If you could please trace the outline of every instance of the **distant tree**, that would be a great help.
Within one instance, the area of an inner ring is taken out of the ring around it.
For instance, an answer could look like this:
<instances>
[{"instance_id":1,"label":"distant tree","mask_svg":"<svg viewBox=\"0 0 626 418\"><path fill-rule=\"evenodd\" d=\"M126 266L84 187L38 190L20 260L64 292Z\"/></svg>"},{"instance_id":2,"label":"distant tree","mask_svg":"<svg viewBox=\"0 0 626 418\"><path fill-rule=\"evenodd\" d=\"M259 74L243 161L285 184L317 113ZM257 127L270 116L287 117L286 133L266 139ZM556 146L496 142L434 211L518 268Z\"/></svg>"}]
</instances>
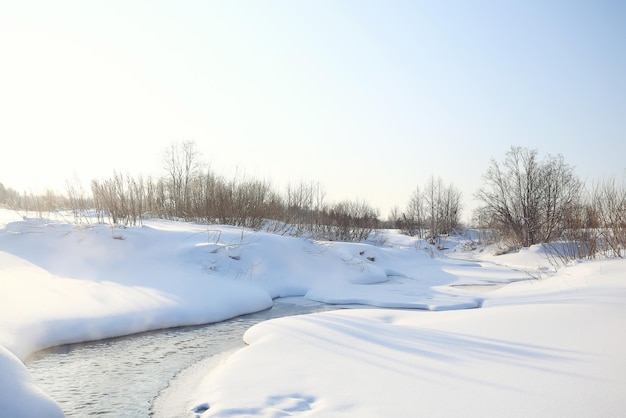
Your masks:
<instances>
[{"instance_id":1,"label":"distant tree","mask_svg":"<svg viewBox=\"0 0 626 418\"><path fill-rule=\"evenodd\" d=\"M6 203L7 199L7 192L5 187L1 182L0 184L0 204L2 204Z\"/></svg>"},{"instance_id":2,"label":"distant tree","mask_svg":"<svg viewBox=\"0 0 626 418\"><path fill-rule=\"evenodd\" d=\"M426 230L429 239L434 239L443 234L449 234L459 227L462 207L461 202L461 192L451 184L447 186L440 177L430 176L422 192L418 186L411 195L406 211L402 214L401 229L408 235L424 238Z\"/></svg>"},{"instance_id":3,"label":"distant tree","mask_svg":"<svg viewBox=\"0 0 626 418\"><path fill-rule=\"evenodd\" d=\"M424 199L418 186L411 195L411 196L405 212L402 217L402 228L403 232L411 236L416 236L423 237L422 233L424 226L425 212L424 203Z\"/></svg>"},{"instance_id":4,"label":"distant tree","mask_svg":"<svg viewBox=\"0 0 626 418\"><path fill-rule=\"evenodd\" d=\"M565 163L562 156L553 157L549 156L540 161L536 150L512 146L501 163L493 159L484 177L485 184L476 194L477 199L483 203L481 210L483 219L487 219L491 225L513 239L517 245L527 247L534 244L550 241L559 236L565 225L565 217L572 205L576 204L580 196L582 185L573 172L573 168Z\"/></svg>"},{"instance_id":5,"label":"distant tree","mask_svg":"<svg viewBox=\"0 0 626 418\"><path fill-rule=\"evenodd\" d=\"M387 225L391 228L400 228L402 223L402 215L400 211L400 209L397 205L393 207L392 207L388 215L387 220Z\"/></svg>"},{"instance_id":6,"label":"distant tree","mask_svg":"<svg viewBox=\"0 0 626 418\"><path fill-rule=\"evenodd\" d=\"M22 209L23 204L25 199L20 196L20 193L10 187L7 187L0 183L0 203L9 207L17 209Z\"/></svg>"},{"instance_id":7,"label":"distant tree","mask_svg":"<svg viewBox=\"0 0 626 418\"><path fill-rule=\"evenodd\" d=\"M426 184L423 195L430 232L430 238L434 238L438 234L440 223L439 215L442 196L441 197L443 187L441 178L434 179L436 178L432 175Z\"/></svg>"},{"instance_id":8,"label":"distant tree","mask_svg":"<svg viewBox=\"0 0 626 418\"><path fill-rule=\"evenodd\" d=\"M317 231L318 238L321 238L336 241L352 241L357 242L367 239L371 232L378 227L378 210L372 207L364 201L342 201L334 204L324 211L324 219L322 223L324 227Z\"/></svg>"},{"instance_id":9,"label":"distant tree","mask_svg":"<svg viewBox=\"0 0 626 418\"><path fill-rule=\"evenodd\" d=\"M592 197L592 203L593 211L597 221L601 227L602 243L606 246L605 251L607 254L618 257L623 257L626 253L626 182L619 183L612 179L608 179L600 182L595 186Z\"/></svg>"},{"instance_id":10,"label":"distant tree","mask_svg":"<svg viewBox=\"0 0 626 418\"><path fill-rule=\"evenodd\" d=\"M556 238L558 238L565 227L569 216L575 212L577 206L579 206L581 195L583 188L582 182L574 175L573 168L565 163L563 156L559 155L555 157L551 156L546 157L543 162L541 175L543 186L543 192L540 209L540 228L539 230L541 234L539 238L541 242L549 242Z\"/></svg>"},{"instance_id":11,"label":"distant tree","mask_svg":"<svg viewBox=\"0 0 626 418\"><path fill-rule=\"evenodd\" d=\"M462 207L461 198L462 200L462 193L457 188L452 185L448 185L442 190L440 203L439 206L439 233L449 234L459 227Z\"/></svg>"},{"instance_id":12,"label":"distant tree","mask_svg":"<svg viewBox=\"0 0 626 418\"><path fill-rule=\"evenodd\" d=\"M166 149L163 161L165 170L168 174L170 193L174 209L174 216L183 217L188 209L190 193L190 186L193 176L198 175L202 166L200 158L201 155L195 142L191 141L186 141L182 143L173 143Z\"/></svg>"},{"instance_id":13,"label":"distant tree","mask_svg":"<svg viewBox=\"0 0 626 418\"><path fill-rule=\"evenodd\" d=\"M310 182L302 181L296 185L288 184L284 200L285 210L284 221L288 224L292 225L296 235L305 234L315 235L317 232L326 207L326 193L318 182L308 181Z\"/></svg>"},{"instance_id":14,"label":"distant tree","mask_svg":"<svg viewBox=\"0 0 626 418\"><path fill-rule=\"evenodd\" d=\"M91 208L93 208L93 202L87 194L77 176L73 181L68 180L66 183L67 185L66 199L69 206L73 213L76 222L89 222L89 218L87 215L87 211Z\"/></svg>"}]
</instances>

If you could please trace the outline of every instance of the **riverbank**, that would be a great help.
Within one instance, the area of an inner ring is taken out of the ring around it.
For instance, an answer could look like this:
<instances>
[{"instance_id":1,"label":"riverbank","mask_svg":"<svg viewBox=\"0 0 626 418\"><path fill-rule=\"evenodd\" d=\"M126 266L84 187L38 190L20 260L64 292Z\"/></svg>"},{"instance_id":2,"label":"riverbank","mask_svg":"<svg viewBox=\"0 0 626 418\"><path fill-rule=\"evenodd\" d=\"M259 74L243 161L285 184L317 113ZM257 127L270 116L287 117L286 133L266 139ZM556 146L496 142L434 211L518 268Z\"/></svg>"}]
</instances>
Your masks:
<instances>
[{"instance_id":1,"label":"riverbank","mask_svg":"<svg viewBox=\"0 0 626 418\"><path fill-rule=\"evenodd\" d=\"M50 407L51 415L59 410L49 398L34 390L19 360L36 350L55 345L125 335L146 330L219 321L270 307L275 297L298 296L333 304L360 304L405 310L391 311L382 318L372 318L366 309L346 313L313 315L309 349L321 348L332 332L332 340L345 341L343 352L357 362L380 357L391 368L394 356L415 349L408 341L406 350L393 345L398 337L394 323L412 323L410 308L428 311L429 318L454 318L458 315L476 316L475 312L492 312L524 302L532 313L535 299L541 313L549 318L550 312L542 312L553 296L557 301L569 284L552 278L553 269L537 248L497 258L483 253L454 251L462 245L463 236L447 243L449 251L442 253L421 241L387 230L368 243L320 242L228 227L156 220L147 221L143 227L120 228L96 224L76 225L61 219L24 219L8 221L0 231L0 296L0 344L8 350L1 357L11 365L3 368L0 387L14 391L0 402L17 417L33 415L27 406L33 396ZM244 337L251 346L229 358L231 380L223 381L218 367L198 394L198 402L188 407L201 411L204 404L210 406L201 415L211 416L225 411L246 413L230 393L243 380L269 380L266 394L250 390L249 406L269 415L271 410L295 411L306 406L315 412L340 412L342 399L359 409L378 402L374 397L364 397L350 380L344 380L346 390L330 394L319 390L317 383L301 388L305 398L283 396L292 379L311 382L306 370L296 376L265 371L255 366L260 358L255 355L235 366L259 347L280 354L283 334L290 335L303 324L288 319L282 322L270 321L252 328ZM300 359L312 362L315 354L298 345L292 346ZM492 292L474 292L470 286L513 284ZM345 361L351 370L332 369L343 376L369 365ZM387 348L362 358L357 352L372 345ZM612 279L609 286L619 298L624 298L620 280ZM324 364L343 364L344 359L321 356L317 359ZM497 326L484 338L498 339L497 329L512 326L509 322ZM371 337L361 336L347 323L371 332ZM529 279L529 271L541 275L543 280ZM286 358L276 364L277 371L289 363ZM215 393L214 383L218 381L225 390ZM284 332L268 332L278 323ZM14 382L17 378L23 384L16 393ZM576 286L577 292L585 296L584 286ZM581 265L608 267L598 262ZM391 377L380 374L378 382ZM622 263L615 274L625 270ZM615 368L620 371L623 364L618 362ZM418 332L416 341L424 340ZM599 316L608 321L609 314Z\"/></svg>"},{"instance_id":2,"label":"riverbank","mask_svg":"<svg viewBox=\"0 0 626 418\"><path fill-rule=\"evenodd\" d=\"M97 416L104 418L134 418L151 416L153 402L162 391L169 391L176 386L174 377L190 366L204 359L220 356L225 352L244 347L243 335L247 329L259 322L283 316L315 312L331 308L319 303L297 303L296 298L287 298L286 302L277 299L271 309L207 325L173 328L148 332L110 339L56 347L36 353L27 360L26 365L34 382L61 406L67 417ZM192 386L181 387L165 404L178 405L179 400L186 400ZM165 417L172 418L176 415L165 413ZM169 410L177 410L170 406Z\"/></svg>"},{"instance_id":3,"label":"riverbank","mask_svg":"<svg viewBox=\"0 0 626 418\"><path fill-rule=\"evenodd\" d=\"M167 386L154 400L151 410L152 418L185 418L190 416L190 404L195 406L196 391L206 377L209 371L214 369L220 364L225 361L233 354L246 345L242 337L247 329L235 333L238 335L238 345L224 346L225 351L210 355L180 371L174 378L170 380ZM264 317L263 321L272 319L332 310L339 308L308 300L301 297L278 298L273 308L264 315L260 313L247 316L254 318L256 323L256 317Z\"/></svg>"},{"instance_id":4,"label":"riverbank","mask_svg":"<svg viewBox=\"0 0 626 418\"><path fill-rule=\"evenodd\" d=\"M404 310L347 310L267 321L253 327L243 336L249 346L238 351L214 368L205 370L206 377L196 388L196 399L185 411L202 410L201 417L249 416L262 417L288 416L379 417L385 416L474 417L494 416L525 417L595 416L620 417L626 409L625 351L626 305L625 264L623 260L579 264L563 270L554 277L541 281L515 283L487 295L482 309L427 312Z\"/></svg>"}]
</instances>

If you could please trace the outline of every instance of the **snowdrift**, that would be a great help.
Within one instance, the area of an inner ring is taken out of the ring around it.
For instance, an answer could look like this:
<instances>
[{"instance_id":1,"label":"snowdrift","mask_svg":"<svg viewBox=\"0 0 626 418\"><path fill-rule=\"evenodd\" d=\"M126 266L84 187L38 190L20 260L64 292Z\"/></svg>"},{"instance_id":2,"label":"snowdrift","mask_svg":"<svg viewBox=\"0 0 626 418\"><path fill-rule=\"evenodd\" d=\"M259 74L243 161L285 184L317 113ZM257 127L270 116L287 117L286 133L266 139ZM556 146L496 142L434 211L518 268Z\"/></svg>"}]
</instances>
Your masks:
<instances>
[{"instance_id":1,"label":"snowdrift","mask_svg":"<svg viewBox=\"0 0 626 418\"><path fill-rule=\"evenodd\" d=\"M32 352L54 345L112 337L159 328L215 322L270 307L275 297L300 296L319 301L350 306L365 305L391 309L358 309L270 321L251 328L245 337L250 346L231 357L181 403L183 415L194 409L201 416L275 415L303 413L321 416L410 416L418 410L427 415L453 415L471 405L485 413L502 412L504 405L526 405L531 415L550 416L561 411L600 411L604 417L626 407L617 394L625 389L619 375L626 367L617 354L624 351L624 264L621 260L582 263L555 274L537 248L501 257L450 250L444 254L425 250L423 243L388 230L373 243L322 242L256 232L239 228L157 220L147 220L143 226L123 228L97 224L78 225L58 219L20 218L0 209L0 386L3 391L0 407L15 416L62 416L59 407L32 384L21 362ZM571 395L571 409L550 406L545 390L562 404ZM527 270L546 272L544 280L530 279ZM236 395L244 386L248 395L244 401ZM459 401L446 402L452 396Z\"/></svg>"}]
</instances>

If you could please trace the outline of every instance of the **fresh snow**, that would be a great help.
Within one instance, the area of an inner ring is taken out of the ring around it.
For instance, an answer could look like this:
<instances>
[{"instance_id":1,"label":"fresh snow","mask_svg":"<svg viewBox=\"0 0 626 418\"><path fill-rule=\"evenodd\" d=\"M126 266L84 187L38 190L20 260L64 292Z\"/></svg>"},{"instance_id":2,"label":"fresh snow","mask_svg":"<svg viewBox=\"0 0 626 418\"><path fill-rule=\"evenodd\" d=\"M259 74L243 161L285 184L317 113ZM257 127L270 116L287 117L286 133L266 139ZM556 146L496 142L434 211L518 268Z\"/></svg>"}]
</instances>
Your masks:
<instances>
[{"instance_id":1,"label":"fresh snow","mask_svg":"<svg viewBox=\"0 0 626 418\"><path fill-rule=\"evenodd\" d=\"M12 417L63 416L57 404L33 385L22 363L32 352L54 345L111 337L153 329L218 321L267 308L275 297L301 296L313 300L356 307L367 304L381 309L352 309L271 320L252 327L244 337L249 346L209 366L199 363L182 398L169 400L168 411L180 409L180 416L452 416L622 416L626 408L626 362L623 355L626 348L626 266L624 260L583 261L557 270L538 247L496 257L486 251L462 252L451 238L445 253L391 230L381 233L369 243L321 242L229 227L159 220L147 220L142 227L123 228L97 224L75 225L59 215L46 219L17 217L15 213L0 209L0 410Z\"/></svg>"},{"instance_id":2,"label":"fresh snow","mask_svg":"<svg viewBox=\"0 0 626 418\"><path fill-rule=\"evenodd\" d=\"M622 285L624 262L587 263L564 270L562 274L545 282L517 283L489 299L482 309L430 312L399 310L346 310L273 320L254 326L244 336L250 346L237 352L206 377L192 405L210 405L204 416L247 416L270 417L291 415L364 417L401 416L482 417L486 416L533 417L619 417L626 411L626 362L624 358L626 319L626 286Z\"/></svg>"}]
</instances>

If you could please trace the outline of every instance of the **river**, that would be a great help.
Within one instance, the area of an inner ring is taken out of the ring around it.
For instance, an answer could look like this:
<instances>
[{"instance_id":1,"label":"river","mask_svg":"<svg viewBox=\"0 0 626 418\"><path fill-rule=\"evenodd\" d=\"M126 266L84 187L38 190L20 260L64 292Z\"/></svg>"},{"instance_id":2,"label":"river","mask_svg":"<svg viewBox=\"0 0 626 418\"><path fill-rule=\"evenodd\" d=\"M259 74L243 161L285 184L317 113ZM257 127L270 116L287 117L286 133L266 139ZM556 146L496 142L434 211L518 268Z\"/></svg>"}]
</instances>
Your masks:
<instances>
[{"instance_id":1,"label":"river","mask_svg":"<svg viewBox=\"0 0 626 418\"><path fill-rule=\"evenodd\" d=\"M36 353L26 361L26 366L37 385L59 403L67 417L84 417L88 416L137 418L154 416L153 403L180 372L201 361L244 346L243 333L253 325L265 320L286 316L323 311L338 308L297 298L277 299L271 309L221 322L202 326L185 327L142 333L124 337L56 347ZM180 411L180 416L188 415L189 411Z\"/></svg>"}]
</instances>

